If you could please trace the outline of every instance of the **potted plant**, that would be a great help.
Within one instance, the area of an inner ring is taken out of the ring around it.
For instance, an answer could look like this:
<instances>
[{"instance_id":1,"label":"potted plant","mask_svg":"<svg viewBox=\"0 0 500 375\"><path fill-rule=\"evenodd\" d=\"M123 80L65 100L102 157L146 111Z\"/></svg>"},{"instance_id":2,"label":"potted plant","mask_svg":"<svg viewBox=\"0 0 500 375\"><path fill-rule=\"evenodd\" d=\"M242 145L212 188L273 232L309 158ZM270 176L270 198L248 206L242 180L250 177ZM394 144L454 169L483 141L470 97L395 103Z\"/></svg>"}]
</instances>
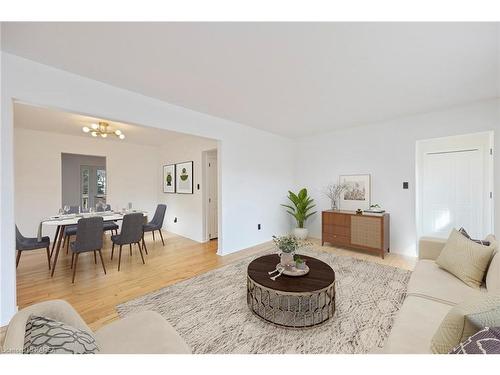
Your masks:
<instances>
[{"instance_id":1,"label":"potted plant","mask_svg":"<svg viewBox=\"0 0 500 375\"><path fill-rule=\"evenodd\" d=\"M294 229L293 234L299 239L306 239L308 234L308 230L304 226L305 221L311 216L317 212L309 212L315 207L314 200L308 196L307 189L303 188L296 194L291 191L289 191L288 199L292 202L292 205L281 204L288 209L287 212L294 217L297 223L297 227Z\"/></svg>"},{"instance_id":2,"label":"potted plant","mask_svg":"<svg viewBox=\"0 0 500 375\"><path fill-rule=\"evenodd\" d=\"M302 241L298 239L293 235L288 235L284 236L273 236L273 241L275 245L278 250L280 258L280 264L285 267L295 266L296 261L295 254L296 251L301 248L310 245L310 243Z\"/></svg>"}]
</instances>

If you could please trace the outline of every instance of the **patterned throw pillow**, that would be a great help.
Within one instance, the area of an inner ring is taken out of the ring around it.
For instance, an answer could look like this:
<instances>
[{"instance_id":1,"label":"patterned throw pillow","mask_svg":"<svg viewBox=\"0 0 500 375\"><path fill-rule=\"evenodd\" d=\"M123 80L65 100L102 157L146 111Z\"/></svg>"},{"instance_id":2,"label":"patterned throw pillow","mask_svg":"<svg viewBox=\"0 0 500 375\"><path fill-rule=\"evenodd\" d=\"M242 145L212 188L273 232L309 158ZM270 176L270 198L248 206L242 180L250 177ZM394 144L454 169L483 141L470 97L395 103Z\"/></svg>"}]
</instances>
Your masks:
<instances>
[{"instance_id":1,"label":"patterned throw pillow","mask_svg":"<svg viewBox=\"0 0 500 375\"><path fill-rule=\"evenodd\" d=\"M461 234L472 241L485 246L490 246L490 241L485 240L473 239L470 236L467 232L462 226L459 230L460 235Z\"/></svg>"},{"instance_id":2,"label":"patterned throw pillow","mask_svg":"<svg viewBox=\"0 0 500 375\"><path fill-rule=\"evenodd\" d=\"M54 320L39 316L32 315L28 320L26 327L23 354L94 354L100 352L94 336L87 332Z\"/></svg>"},{"instance_id":3,"label":"patterned throw pillow","mask_svg":"<svg viewBox=\"0 0 500 375\"><path fill-rule=\"evenodd\" d=\"M489 293L481 293L481 295L470 299L459 304L453 307L444 318L433 337L431 343L431 349L433 353L440 354L449 353L451 349L457 346L457 345L476 333L484 327L488 327L496 326L496 322L500 320L499 316L500 312L500 295Z\"/></svg>"},{"instance_id":4,"label":"patterned throw pillow","mask_svg":"<svg viewBox=\"0 0 500 375\"><path fill-rule=\"evenodd\" d=\"M444 247L436 261L437 265L441 268L449 272L471 287L479 289L482 282L496 246L496 243L493 243L488 246L478 244L466 238L461 234L457 230L453 229Z\"/></svg>"},{"instance_id":5,"label":"patterned throw pillow","mask_svg":"<svg viewBox=\"0 0 500 375\"><path fill-rule=\"evenodd\" d=\"M486 327L467 339L451 350L449 354L500 354L500 327L496 327L492 328Z\"/></svg>"}]
</instances>

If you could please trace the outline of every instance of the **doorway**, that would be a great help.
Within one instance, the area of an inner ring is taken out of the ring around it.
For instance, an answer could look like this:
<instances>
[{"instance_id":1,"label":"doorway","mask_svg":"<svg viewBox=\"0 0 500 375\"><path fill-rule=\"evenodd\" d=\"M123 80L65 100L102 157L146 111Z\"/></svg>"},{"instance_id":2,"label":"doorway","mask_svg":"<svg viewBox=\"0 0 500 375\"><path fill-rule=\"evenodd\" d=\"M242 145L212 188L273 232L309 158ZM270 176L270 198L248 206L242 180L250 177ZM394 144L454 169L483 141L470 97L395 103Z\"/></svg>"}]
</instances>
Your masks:
<instances>
[{"instance_id":1,"label":"doorway","mask_svg":"<svg viewBox=\"0 0 500 375\"><path fill-rule=\"evenodd\" d=\"M450 232L454 228L464 227L473 238L483 238L493 231L493 132L479 133L417 141L417 169L417 236L430 236L447 238Z\"/></svg>"},{"instance_id":2,"label":"doorway","mask_svg":"<svg viewBox=\"0 0 500 375\"><path fill-rule=\"evenodd\" d=\"M205 238L208 240L218 239L218 169L217 150L204 151L204 177L205 187L206 187L204 196L205 228Z\"/></svg>"},{"instance_id":3,"label":"doorway","mask_svg":"<svg viewBox=\"0 0 500 375\"><path fill-rule=\"evenodd\" d=\"M106 204L107 192L106 163L106 157L98 156L61 153L62 166L61 170L62 174L62 207L67 206L77 206L84 211L95 207L100 204Z\"/></svg>"}]
</instances>

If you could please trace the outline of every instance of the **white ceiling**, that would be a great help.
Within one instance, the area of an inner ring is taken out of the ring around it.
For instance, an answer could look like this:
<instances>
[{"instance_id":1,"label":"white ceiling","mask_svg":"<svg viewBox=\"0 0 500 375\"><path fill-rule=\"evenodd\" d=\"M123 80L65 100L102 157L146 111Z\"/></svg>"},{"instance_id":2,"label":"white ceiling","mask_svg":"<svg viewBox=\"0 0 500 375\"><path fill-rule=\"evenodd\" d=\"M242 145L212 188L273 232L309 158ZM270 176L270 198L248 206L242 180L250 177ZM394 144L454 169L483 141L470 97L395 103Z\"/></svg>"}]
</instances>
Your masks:
<instances>
[{"instance_id":1,"label":"white ceiling","mask_svg":"<svg viewBox=\"0 0 500 375\"><path fill-rule=\"evenodd\" d=\"M14 127L41 131L45 131L88 138L93 138L91 135L82 131L82 127L86 126L90 127L92 123L97 123L102 120L109 123L110 130L114 130L119 129L125 134L126 138L121 140L114 136L109 136L105 139L97 138L96 141L131 143L155 146L164 146L170 142L188 138L201 138L185 134L154 128L134 125L71 113L20 103L15 103L14 108Z\"/></svg>"},{"instance_id":2,"label":"white ceiling","mask_svg":"<svg viewBox=\"0 0 500 375\"><path fill-rule=\"evenodd\" d=\"M290 137L296 137L413 114L499 96L499 24L489 23L3 23L2 47L5 51L120 87L199 111Z\"/></svg>"}]
</instances>

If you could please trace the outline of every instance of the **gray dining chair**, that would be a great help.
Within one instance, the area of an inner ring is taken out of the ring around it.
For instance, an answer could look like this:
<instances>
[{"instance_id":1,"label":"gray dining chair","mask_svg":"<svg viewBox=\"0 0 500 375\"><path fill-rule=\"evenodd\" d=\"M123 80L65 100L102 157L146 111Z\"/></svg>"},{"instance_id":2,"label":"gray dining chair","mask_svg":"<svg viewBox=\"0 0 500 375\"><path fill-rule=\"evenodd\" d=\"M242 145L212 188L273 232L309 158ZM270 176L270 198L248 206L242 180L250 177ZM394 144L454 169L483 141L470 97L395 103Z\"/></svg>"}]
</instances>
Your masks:
<instances>
[{"instance_id":1,"label":"gray dining chair","mask_svg":"<svg viewBox=\"0 0 500 375\"><path fill-rule=\"evenodd\" d=\"M148 232L152 232L153 236L153 241L155 241L155 237L154 232L157 231L159 232L163 245L164 246L165 245L161 230L163 225L164 217L165 217L166 209L167 208L165 204L158 204L153 218L151 221L143 225L143 229L144 233Z\"/></svg>"},{"instance_id":2,"label":"gray dining chair","mask_svg":"<svg viewBox=\"0 0 500 375\"><path fill-rule=\"evenodd\" d=\"M72 282L74 284L79 254L87 252L94 252L94 260L97 265L96 251L100 253L99 254L104 272L106 275L106 270L101 251L103 243L103 218L98 216L94 216L96 217L82 218L77 222L76 240L71 243L72 259L71 266L73 269L73 275Z\"/></svg>"},{"instance_id":3,"label":"gray dining chair","mask_svg":"<svg viewBox=\"0 0 500 375\"><path fill-rule=\"evenodd\" d=\"M134 213L130 214L124 215L122 224L120 234L111 236L112 243L112 248L111 259L113 259L114 248L115 244L119 246L119 254L118 271L120 271L121 263L121 259L122 249L123 245L129 245L130 255L132 255L132 244L137 244L142 260L143 264L145 264L144 258L140 242L142 238L143 234L143 225L144 217L142 213Z\"/></svg>"},{"instance_id":4,"label":"gray dining chair","mask_svg":"<svg viewBox=\"0 0 500 375\"><path fill-rule=\"evenodd\" d=\"M69 244L71 236L76 236L77 226L76 224L73 225L67 225L64 230L64 232L63 249L65 245L66 247L66 252L68 255L69 249ZM80 206L69 206L69 209L68 214L78 214L80 210Z\"/></svg>"},{"instance_id":5,"label":"gray dining chair","mask_svg":"<svg viewBox=\"0 0 500 375\"><path fill-rule=\"evenodd\" d=\"M28 251L40 249L46 248L47 256L49 270L51 269L49 248L50 244L50 238L47 236L42 237L40 241L36 238L32 238L24 237L20 232L16 224L15 228L16 230L16 248L17 252L16 261L16 268L18 267L21 255L23 251Z\"/></svg>"},{"instance_id":6,"label":"gray dining chair","mask_svg":"<svg viewBox=\"0 0 500 375\"><path fill-rule=\"evenodd\" d=\"M107 232L110 231L112 235L113 233L117 236L119 227L116 221L105 221L104 224L103 229L104 227L104 232ZM96 212L100 212L111 211L111 206L108 204L104 205L96 205Z\"/></svg>"}]
</instances>

